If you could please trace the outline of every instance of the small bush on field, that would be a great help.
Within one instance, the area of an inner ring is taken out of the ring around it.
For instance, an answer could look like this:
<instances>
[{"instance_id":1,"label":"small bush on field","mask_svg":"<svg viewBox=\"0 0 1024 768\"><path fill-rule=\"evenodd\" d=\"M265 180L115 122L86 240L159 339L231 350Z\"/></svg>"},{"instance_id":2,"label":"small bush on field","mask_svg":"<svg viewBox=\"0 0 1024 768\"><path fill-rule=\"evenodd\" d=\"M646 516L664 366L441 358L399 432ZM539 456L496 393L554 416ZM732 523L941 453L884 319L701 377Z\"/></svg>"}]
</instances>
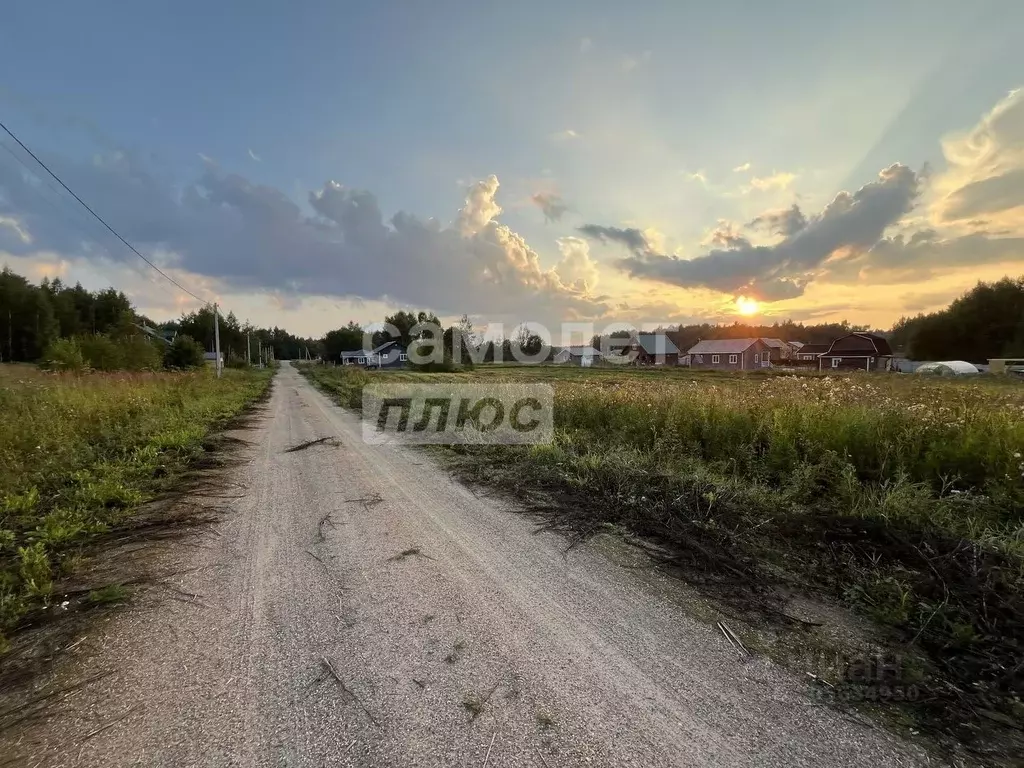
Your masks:
<instances>
[{"instance_id":1,"label":"small bush on field","mask_svg":"<svg viewBox=\"0 0 1024 768\"><path fill-rule=\"evenodd\" d=\"M202 443L210 428L242 410L265 390L270 372L232 372L218 380L207 372L73 375L32 373L28 368L0 369L0 455L0 641L29 611L48 604L55 579L67 574L78 560L82 545L96 535L125 524L134 507L170 486L188 461L202 454Z\"/></svg>"},{"instance_id":2,"label":"small bush on field","mask_svg":"<svg viewBox=\"0 0 1024 768\"><path fill-rule=\"evenodd\" d=\"M62 371L81 371L87 369L106 371L128 370L132 371L159 370L163 363L163 351L156 346L157 342L139 334L128 335L120 338L92 334L54 340L43 354L43 366L51 370Z\"/></svg>"},{"instance_id":3,"label":"small bush on field","mask_svg":"<svg viewBox=\"0 0 1024 768\"><path fill-rule=\"evenodd\" d=\"M203 346L189 336L181 334L176 337L167 350L165 358L165 363L168 368L185 370L204 366L205 362Z\"/></svg>"},{"instance_id":4,"label":"small bush on field","mask_svg":"<svg viewBox=\"0 0 1024 768\"><path fill-rule=\"evenodd\" d=\"M118 344L108 337L103 335L89 335L78 337L77 339L88 366L98 371L116 371L124 368L124 357Z\"/></svg>"},{"instance_id":5,"label":"small bush on field","mask_svg":"<svg viewBox=\"0 0 1024 768\"><path fill-rule=\"evenodd\" d=\"M73 338L62 338L54 341L48 346L43 355L43 365L51 370L76 372L81 371L87 366L80 346L77 340Z\"/></svg>"}]
</instances>

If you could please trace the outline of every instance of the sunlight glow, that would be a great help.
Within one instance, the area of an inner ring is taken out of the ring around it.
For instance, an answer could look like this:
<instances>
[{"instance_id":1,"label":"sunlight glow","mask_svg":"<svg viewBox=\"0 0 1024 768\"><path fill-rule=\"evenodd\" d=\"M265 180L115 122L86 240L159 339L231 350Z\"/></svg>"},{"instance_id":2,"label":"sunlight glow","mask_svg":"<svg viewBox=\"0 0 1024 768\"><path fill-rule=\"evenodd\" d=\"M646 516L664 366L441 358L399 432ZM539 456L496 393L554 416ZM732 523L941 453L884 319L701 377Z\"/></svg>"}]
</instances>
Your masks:
<instances>
[{"instance_id":1,"label":"sunlight glow","mask_svg":"<svg viewBox=\"0 0 1024 768\"><path fill-rule=\"evenodd\" d=\"M757 313L759 309L759 303L754 299L741 295L734 301L738 312L745 316L751 316Z\"/></svg>"}]
</instances>

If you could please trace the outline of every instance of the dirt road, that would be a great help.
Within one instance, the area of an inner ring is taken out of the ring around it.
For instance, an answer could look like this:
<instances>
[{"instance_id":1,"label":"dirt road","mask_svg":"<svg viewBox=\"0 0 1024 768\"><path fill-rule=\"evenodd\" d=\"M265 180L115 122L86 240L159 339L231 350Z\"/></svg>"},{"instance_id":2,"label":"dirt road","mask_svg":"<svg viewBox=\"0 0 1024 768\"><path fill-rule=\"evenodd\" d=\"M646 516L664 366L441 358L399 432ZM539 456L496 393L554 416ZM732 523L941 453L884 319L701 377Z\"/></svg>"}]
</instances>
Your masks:
<instances>
[{"instance_id":1,"label":"dirt road","mask_svg":"<svg viewBox=\"0 0 1024 768\"><path fill-rule=\"evenodd\" d=\"M636 766L888 766L916 764L910 752L885 736L808 700L803 683L763 660L743 661L714 627L692 619L677 600L679 585L632 566L628 547L596 543L564 553L565 541L552 534L538 534L530 521L454 482L418 451L363 444L356 418L336 407L284 363L260 426L244 435L253 444L235 475L241 492L219 525L187 548L175 593L155 592L89 633L60 673L68 680L105 670L114 672L57 704L48 723L5 735L0 754L18 764L52 766ZM333 440L289 453L287 448L325 436Z\"/></svg>"}]
</instances>

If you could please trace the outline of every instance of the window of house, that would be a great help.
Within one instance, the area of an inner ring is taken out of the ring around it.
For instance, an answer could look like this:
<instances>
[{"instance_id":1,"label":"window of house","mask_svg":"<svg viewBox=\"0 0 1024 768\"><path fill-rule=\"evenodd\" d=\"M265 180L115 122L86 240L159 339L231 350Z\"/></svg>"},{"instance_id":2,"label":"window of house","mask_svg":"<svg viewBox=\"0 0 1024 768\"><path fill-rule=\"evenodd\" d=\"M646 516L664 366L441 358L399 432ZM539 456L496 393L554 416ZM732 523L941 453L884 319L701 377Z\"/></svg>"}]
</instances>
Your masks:
<instances>
[{"instance_id":1,"label":"window of house","mask_svg":"<svg viewBox=\"0 0 1024 768\"><path fill-rule=\"evenodd\" d=\"M832 367L834 368L838 368L841 362L842 358L835 357L833 358L832 359Z\"/></svg>"},{"instance_id":2,"label":"window of house","mask_svg":"<svg viewBox=\"0 0 1024 768\"><path fill-rule=\"evenodd\" d=\"M730 354L729 357L729 363L732 364L736 364L737 362L737 355L735 354ZM756 362L756 357L755 360Z\"/></svg>"},{"instance_id":3,"label":"window of house","mask_svg":"<svg viewBox=\"0 0 1024 768\"><path fill-rule=\"evenodd\" d=\"M757 365L760 361L760 353L756 352L755 352L753 360L754 364Z\"/></svg>"},{"instance_id":4,"label":"window of house","mask_svg":"<svg viewBox=\"0 0 1024 768\"><path fill-rule=\"evenodd\" d=\"M696 360L696 362L700 363L704 362L702 353L695 356Z\"/></svg>"},{"instance_id":5,"label":"window of house","mask_svg":"<svg viewBox=\"0 0 1024 768\"><path fill-rule=\"evenodd\" d=\"M408 357L407 353L400 353L399 357L400 361L404 362L408 361Z\"/></svg>"},{"instance_id":6,"label":"window of house","mask_svg":"<svg viewBox=\"0 0 1024 768\"><path fill-rule=\"evenodd\" d=\"M712 364L718 364L720 360L720 356L718 355L712 355L712 359L711 360Z\"/></svg>"},{"instance_id":7,"label":"window of house","mask_svg":"<svg viewBox=\"0 0 1024 768\"><path fill-rule=\"evenodd\" d=\"M366 360L364 357L359 357L358 359L358 363L361 364L365 364Z\"/></svg>"}]
</instances>

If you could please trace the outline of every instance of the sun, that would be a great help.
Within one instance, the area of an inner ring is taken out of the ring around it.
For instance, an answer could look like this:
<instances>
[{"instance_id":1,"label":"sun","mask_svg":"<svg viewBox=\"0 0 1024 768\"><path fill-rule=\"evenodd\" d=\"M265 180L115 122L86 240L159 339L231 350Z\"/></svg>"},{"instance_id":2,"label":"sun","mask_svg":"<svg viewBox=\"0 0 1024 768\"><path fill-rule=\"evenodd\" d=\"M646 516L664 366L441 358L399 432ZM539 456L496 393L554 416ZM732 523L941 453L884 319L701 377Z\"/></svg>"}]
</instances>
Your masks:
<instances>
[{"instance_id":1,"label":"sun","mask_svg":"<svg viewBox=\"0 0 1024 768\"><path fill-rule=\"evenodd\" d=\"M759 309L759 304L755 299L740 295L735 301L736 308L741 315L747 316L751 316L757 313Z\"/></svg>"}]
</instances>

